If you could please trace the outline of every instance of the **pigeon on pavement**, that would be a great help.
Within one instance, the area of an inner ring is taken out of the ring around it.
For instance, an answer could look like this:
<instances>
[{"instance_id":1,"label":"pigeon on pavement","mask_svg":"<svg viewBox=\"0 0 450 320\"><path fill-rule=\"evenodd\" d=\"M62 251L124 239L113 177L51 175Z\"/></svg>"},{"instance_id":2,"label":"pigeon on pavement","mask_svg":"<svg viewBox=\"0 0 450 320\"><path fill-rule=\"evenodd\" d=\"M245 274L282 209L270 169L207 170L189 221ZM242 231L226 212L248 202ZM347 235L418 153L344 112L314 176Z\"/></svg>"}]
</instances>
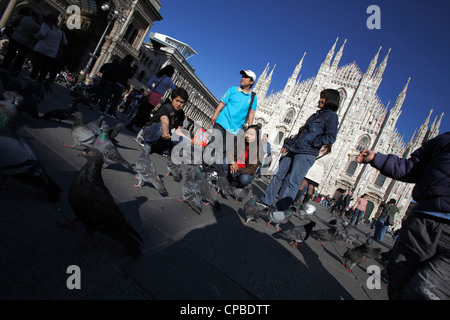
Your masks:
<instances>
[{"instance_id":1,"label":"pigeon on pavement","mask_svg":"<svg viewBox=\"0 0 450 320\"><path fill-rule=\"evenodd\" d=\"M169 156L166 163L168 171L167 176L170 174L173 176L174 181L179 182L182 180L182 173L180 164L175 164Z\"/></svg>"},{"instance_id":2,"label":"pigeon on pavement","mask_svg":"<svg viewBox=\"0 0 450 320\"><path fill-rule=\"evenodd\" d=\"M101 126L101 133L96 139L93 147L101 151L104 157L104 163L109 165L110 164L119 164L131 171L133 171L131 164L126 160L122 156L118 151L116 147L109 137L109 127L106 123Z\"/></svg>"},{"instance_id":3,"label":"pigeon on pavement","mask_svg":"<svg viewBox=\"0 0 450 320\"><path fill-rule=\"evenodd\" d=\"M244 213L246 217L246 221L242 224L246 225L249 221L256 220L259 218L260 214L258 208L256 204L256 197L252 196L244 205Z\"/></svg>"},{"instance_id":4,"label":"pigeon on pavement","mask_svg":"<svg viewBox=\"0 0 450 320\"><path fill-rule=\"evenodd\" d=\"M95 135L96 137L101 134L101 129L100 129L104 121L104 117L102 114L100 117L95 120L88 123L86 125Z\"/></svg>"},{"instance_id":5,"label":"pigeon on pavement","mask_svg":"<svg viewBox=\"0 0 450 320\"><path fill-rule=\"evenodd\" d=\"M13 178L25 184L33 187L40 192L43 192L47 201L52 202L58 202L60 199L58 194L63 191L48 175L32 149L24 139L17 133L16 126L16 119L18 115L18 111L15 103L19 103L21 100L15 93L9 92L5 92L3 96L5 100L0 101L0 155L0 184L3 184L9 178Z\"/></svg>"},{"instance_id":6,"label":"pigeon on pavement","mask_svg":"<svg viewBox=\"0 0 450 320\"><path fill-rule=\"evenodd\" d=\"M358 264L365 260L365 257L369 257L373 259L377 257L381 252L381 248L372 248L366 243L364 243L352 249L347 249L343 256L344 262L344 266L346 266L348 271L351 272L353 267Z\"/></svg>"},{"instance_id":7,"label":"pigeon on pavement","mask_svg":"<svg viewBox=\"0 0 450 320\"><path fill-rule=\"evenodd\" d=\"M87 126L84 121L83 114L79 111L74 113L75 117L75 120L72 127L71 131L73 139L75 143L74 145L64 145L67 147L83 146L88 147L92 146L96 138L95 134Z\"/></svg>"},{"instance_id":8,"label":"pigeon on pavement","mask_svg":"<svg viewBox=\"0 0 450 320\"><path fill-rule=\"evenodd\" d=\"M182 185L182 191L183 199L178 199L181 201L187 202L192 209L198 213L202 213L202 199L203 197L198 183L196 180L196 176L191 167L187 172L185 181ZM195 207L200 211L198 212L193 208Z\"/></svg>"},{"instance_id":9,"label":"pigeon on pavement","mask_svg":"<svg viewBox=\"0 0 450 320\"><path fill-rule=\"evenodd\" d=\"M280 237L289 241L292 247L297 247L297 244L304 241L308 239L312 231L316 224L314 221L312 221L305 225L303 225L297 226L293 228L278 232L278 234Z\"/></svg>"},{"instance_id":10,"label":"pigeon on pavement","mask_svg":"<svg viewBox=\"0 0 450 320\"><path fill-rule=\"evenodd\" d=\"M149 145L144 145L143 150L139 158L137 159L135 164L136 178L139 182L133 187L142 188L143 183L147 182L153 185L158 191L162 195L163 195L168 193L163 183L159 177L157 173L153 162L150 157L150 149L151 149Z\"/></svg>"},{"instance_id":11,"label":"pigeon on pavement","mask_svg":"<svg viewBox=\"0 0 450 320\"><path fill-rule=\"evenodd\" d=\"M63 120L72 119L74 118L73 113L78 110L77 105L78 104L74 103L67 106L69 107L55 109L47 112L41 117L42 119L51 120L51 119L55 120L59 120L60 123Z\"/></svg>"},{"instance_id":12,"label":"pigeon on pavement","mask_svg":"<svg viewBox=\"0 0 450 320\"><path fill-rule=\"evenodd\" d=\"M265 210L261 211L269 218L269 222L266 224L269 226L273 223L275 224L275 228L279 231L280 231L279 226L288 222L291 218L294 212L295 211L291 208L288 209L284 211L279 211Z\"/></svg>"},{"instance_id":13,"label":"pigeon on pavement","mask_svg":"<svg viewBox=\"0 0 450 320\"><path fill-rule=\"evenodd\" d=\"M126 247L131 255L136 256L140 255L140 247L143 240L139 234L127 220L121 210L117 205L108 189L104 183L102 176L103 155L100 151L94 148L90 148L86 154L87 159L86 163L77 174L70 187L68 194L69 203L76 217L83 225L90 239L89 245L93 244L93 233L99 232L117 241Z\"/></svg>"}]
</instances>

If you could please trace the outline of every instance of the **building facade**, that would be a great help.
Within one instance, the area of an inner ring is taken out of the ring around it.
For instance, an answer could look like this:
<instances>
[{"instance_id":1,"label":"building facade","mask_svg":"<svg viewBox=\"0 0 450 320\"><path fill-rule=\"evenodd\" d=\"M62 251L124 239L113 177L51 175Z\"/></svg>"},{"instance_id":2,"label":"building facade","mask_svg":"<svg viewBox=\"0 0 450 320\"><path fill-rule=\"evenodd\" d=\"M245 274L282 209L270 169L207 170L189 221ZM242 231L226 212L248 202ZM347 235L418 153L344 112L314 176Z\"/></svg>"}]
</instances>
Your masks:
<instances>
[{"instance_id":1,"label":"building facade","mask_svg":"<svg viewBox=\"0 0 450 320\"><path fill-rule=\"evenodd\" d=\"M352 190L354 201L365 192L369 197L369 204L364 219L370 219L376 217L380 203L395 198L401 214L396 215L395 229L400 226L401 221L411 202L411 192L414 185L393 180L384 176L369 165L358 165L355 160L357 154L364 149L371 149L378 152L395 154L406 158L424 142L438 135L442 114L429 126L432 109L429 116L406 144L396 128L396 124L402 112L402 107L405 100L410 79L408 79L392 107L383 104L377 92L387 65L390 49L377 67L381 46L364 74L355 62L343 66L339 65L347 39L343 43L335 55L338 38L321 65L315 77L301 81L299 75L305 58L304 54L282 91L267 94L275 67L271 71L268 64L255 85L254 90L258 96L258 107L254 122L262 124L264 132L268 134L273 151L274 160L271 165L271 171L276 168L284 138L295 135L310 115L317 111L318 96L323 89L330 88L338 90L341 96L341 103L338 111L339 123L337 139L333 145L331 154L324 157L325 163L325 173L317 191L322 194L337 197L337 189Z\"/></svg>"},{"instance_id":2,"label":"building facade","mask_svg":"<svg viewBox=\"0 0 450 320\"><path fill-rule=\"evenodd\" d=\"M1 24L5 24L23 7L33 8L43 15L53 13L59 17L60 26L65 32L68 40L68 44L64 51L64 63L68 70L74 72L84 70L92 75L96 73L103 64L114 59L121 59L129 54L138 59L140 48L154 22L163 20L159 12L161 5L158 0L32 0L4 0L0 8L3 12ZM77 18L79 21L79 25L72 24ZM78 9L71 9L74 5Z\"/></svg>"}]
</instances>

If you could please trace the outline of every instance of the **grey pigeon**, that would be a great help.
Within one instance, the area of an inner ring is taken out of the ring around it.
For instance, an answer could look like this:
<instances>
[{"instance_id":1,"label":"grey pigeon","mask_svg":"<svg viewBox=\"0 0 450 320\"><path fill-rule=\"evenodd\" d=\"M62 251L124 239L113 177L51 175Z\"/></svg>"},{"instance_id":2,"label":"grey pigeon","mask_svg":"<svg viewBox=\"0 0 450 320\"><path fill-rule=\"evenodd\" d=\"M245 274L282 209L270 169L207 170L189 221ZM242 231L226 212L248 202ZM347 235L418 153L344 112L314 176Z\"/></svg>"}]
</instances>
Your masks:
<instances>
[{"instance_id":1,"label":"grey pigeon","mask_svg":"<svg viewBox=\"0 0 450 320\"><path fill-rule=\"evenodd\" d=\"M312 221L305 225L303 225L297 226L293 228L278 232L278 235L282 238L287 240L290 241L291 246L296 247L299 242L302 242L308 239L312 231L316 224L316 223Z\"/></svg>"},{"instance_id":2,"label":"grey pigeon","mask_svg":"<svg viewBox=\"0 0 450 320\"><path fill-rule=\"evenodd\" d=\"M265 210L261 212L265 213L269 220L270 221L266 224L269 226L273 223L275 224L275 228L279 231L280 231L279 226L288 222L291 218L294 212L295 211L291 208L288 209L284 211L279 211Z\"/></svg>"},{"instance_id":3,"label":"grey pigeon","mask_svg":"<svg viewBox=\"0 0 450 320\"><path fill-rule=\"evenodd\" d=\"M49 119L58 120L60 122L63 120L73 119L74 118L73 113L77 111L78 111L77 105L78 104L74 103L67 106L69 107L55 109L47 112L41 117L42 119L51 120Z\"/></svg>"},{"instance_id":4,"label":"grey pigeon","mask_svg":"<svg viewBox=\"0 0 450 320\"><path fill-rule=\"evenodd\" d=\"M109 165L110 164L119 164L131 171L133 171L131 164L123 158L119 152L114 144L109 137L109 127L106 123L101 126L101 134L97 137L93 146L97 149L101 151L104 157L104 163Z\"/></svg>"},{"instance_id":5,"label":"grey pigeon","mask_svg":"<svg viewBox=\"0 0 450 320\"><path fill-rule=\"evenodd\" d=\"M75 143L74 145L64 145L67 147L83 146L90 147L94 142L96 138L95 134L88 128L84 121L83 114L80 112L74 112L75 120L72 127L71 131L73 139Z\"/></svg>"},{"instance_id":6,"label":"grey pigeon","mask_svg":"<svg viewBox=\"0 0 450 320\"><path fill-rule=\"evenodd\" d=\"M24 139L17 133L16 126L16 120L18 113L15 103L20 103L21 99L15 93L9 92L4 92L5 100L0 101L0 155L0 183L4 182L9 178L13 178L25 184L33 187L40 192L43 192L46 199L50 202L56 202L60 200L59 195L57 195L63 191L48 175L36 156L32 149Z\"/></svg>"},{"instance_id":7,"label":"grey pigeon","mask_svg":"<svg viewBox=\"0 0 450 320\"><path fill-rule=\"evenodd\" d=\"M246 222L245 220L244 225L248 223L250 221L258 219L260 215L258 208L256 204L256 198L252 196L244 205L244 213L246 217Z\"/></svg>"},{"instance_id":8,"label":"grey pigeon","mask_svg":"<svg viewBox=\"0 0 450 320\"><path fill-rule=\"evenodd\" d=\"M360 263L364 260L365 260L365 257L376 258L381 253L381 249L379 248L371 248L365 243L362 244L352 249L349 248L344 254L343 257L344 261L344 265L347 267L349 272L352 272L352 268L356 265Z\"/></svg>"},{"instance_id":9,"label":"grey pigeon","mask_svg":"<svg viewBox=\"0 0 450 320\"><path fill-rule=\"evenodd\" d=\"M190 174L192 177L193 175L196 182L199 186L201 194L202 194L202 198L212 204L215 209L219 209L222 207L221 206L207 180L207 179L199 167L196 166L189 168Z\"/></svg>"},{"instance_id":10,"label":"grey pigeon","mask_svg":"<svg viewBox=\"0 0 450 320\"><path fill-rule=\"evenodd\" d=\"M104 121L104 117L103 115L98 117L97 119L86 124L87 127L97 136L101 134L101 129L100 129Z\"/></svg>"},{"instance_id":11,"label":"grey pigeon","mask_svg":"<svg viewBox=\"0 0 450 320\"><path fill-rule=\"evenodd\" d=\"M99 232L117 241L126 247L132 256L138 256L140 253L140 247L143 240L139 234L127 220L121 210L117 205L108 189L104 183L102 176L103 154L98 150L94 148L90 148L86 154L87 159L86 163L77 174L70 187L68 194L69 203L76 217L83 225L90 239L89 245L93 244L93 233Z\"/></svg>"},{"instance_id":12,"label":"grey pigeon","mask_svg":"<svg viewBox=\"0 0 450 320\"><path fill-rule=\"evenodd\" d=\"M250 184L243 188L235 187L231 187L230 185L231 195L235 200L237 202L247 198L252 190L252 185Z\"/></svg>"},{"instance_id":13,"label":"grey pigeon","mask_svg":"<svg viewBox=\"0 0 450 320\"><path fill-rule=\"evenodd\" d=\"M173 176L174 181L179 182L182 180L182 173L180 164L176 164L172 161L170 157L168 157L166 163L168 171L167 176L170 174Z\"/></svg>"},{"instance_id":14,"label":"grey pigeon","mask_svg":"<svg viewBox=\"0 0 450 320\"><path fill-rule=\"evenodd\" d=\"M311 236L312 236L318 240L323 245L322 241L334 241L339 231L339 229L335 226L330 227L332 228L325 229L321 229L312 231Z\"/></svg>"},{"instance_id":15,"label":"grey pigeon","mask_svg":"<svg viewBox=\"0 0 450 320\"><path fill-rule=\"evenodd\" d=\"M116 138L124 126L122 123L117 123L113 128L109 129L109 137L113 143L117 146L118 142L118 141Z\"/></svg>"},{"instance_id":16,"label":"grey pigeon","mask_svg":"<svg viewBox=\"0 0 450 320\"><path fill-rule=\"evenodd\" d=\"M157 173L153 162L150 157L150 145L144 145L143 150L139 158L137 159L135 164L136 178L138 180L138 184L134 185L134 187L142 188L143 183L147 182L153 185L157 189L160 194L167 194L167 191L163 183L159 177Z\"/></svg>"},{"instance_id":17,"label":"grey pigeon","mask_svg":"<svg viewBox=\"0 0 450 320\"><path fill-rule=\"evenodd\" d=\"M186 202L195 212L194 206L198 209L201 214L202 210L202 199L203 197L198 183L196 180L196 176L193 170L189 169L186 175L186 179L182 186L182 190L183 200L178 200Z\"/></svg>"}]
</instances>

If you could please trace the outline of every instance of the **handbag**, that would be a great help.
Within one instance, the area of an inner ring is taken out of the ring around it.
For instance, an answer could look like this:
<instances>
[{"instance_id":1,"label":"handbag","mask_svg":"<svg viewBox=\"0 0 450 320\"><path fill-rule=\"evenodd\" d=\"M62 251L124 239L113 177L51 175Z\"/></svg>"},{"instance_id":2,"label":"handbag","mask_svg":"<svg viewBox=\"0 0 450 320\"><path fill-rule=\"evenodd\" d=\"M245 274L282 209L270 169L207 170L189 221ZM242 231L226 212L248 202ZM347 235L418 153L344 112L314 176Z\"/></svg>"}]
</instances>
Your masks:
<instances>
[{"instance_id":1,"label":"handbag","mask_svg":"<svg viewBox=\"0 0 450 320\"><path fill-rule=\"evenodd\" d=\"M162 97L162 95L161 94L154 91L154 89L158 87L158 86L161 82L166 76L163 76L160 80L146 95L147 102L151 104L152 106L156 107L159 103Z\"/></svg>"}]
</instances>

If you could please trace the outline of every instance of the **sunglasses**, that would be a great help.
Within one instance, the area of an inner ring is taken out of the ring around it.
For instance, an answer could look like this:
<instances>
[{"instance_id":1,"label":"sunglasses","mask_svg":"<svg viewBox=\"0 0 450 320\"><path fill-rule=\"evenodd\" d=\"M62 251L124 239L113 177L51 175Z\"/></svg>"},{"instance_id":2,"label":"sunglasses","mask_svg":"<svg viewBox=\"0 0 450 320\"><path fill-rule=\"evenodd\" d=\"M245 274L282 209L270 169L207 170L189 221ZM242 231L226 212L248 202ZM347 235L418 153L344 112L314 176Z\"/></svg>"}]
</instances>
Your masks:
<instances>
[{"instance_id":1,"label":"sunglasses","mask_svg":"<svg viewBox=\"0 0 450 320\"><path fill-rule=\"evenodd\" d=\"M244 74L243 76L242 74L242 78L250 78L250 76Z\"/></svg>"}]
</instances>

